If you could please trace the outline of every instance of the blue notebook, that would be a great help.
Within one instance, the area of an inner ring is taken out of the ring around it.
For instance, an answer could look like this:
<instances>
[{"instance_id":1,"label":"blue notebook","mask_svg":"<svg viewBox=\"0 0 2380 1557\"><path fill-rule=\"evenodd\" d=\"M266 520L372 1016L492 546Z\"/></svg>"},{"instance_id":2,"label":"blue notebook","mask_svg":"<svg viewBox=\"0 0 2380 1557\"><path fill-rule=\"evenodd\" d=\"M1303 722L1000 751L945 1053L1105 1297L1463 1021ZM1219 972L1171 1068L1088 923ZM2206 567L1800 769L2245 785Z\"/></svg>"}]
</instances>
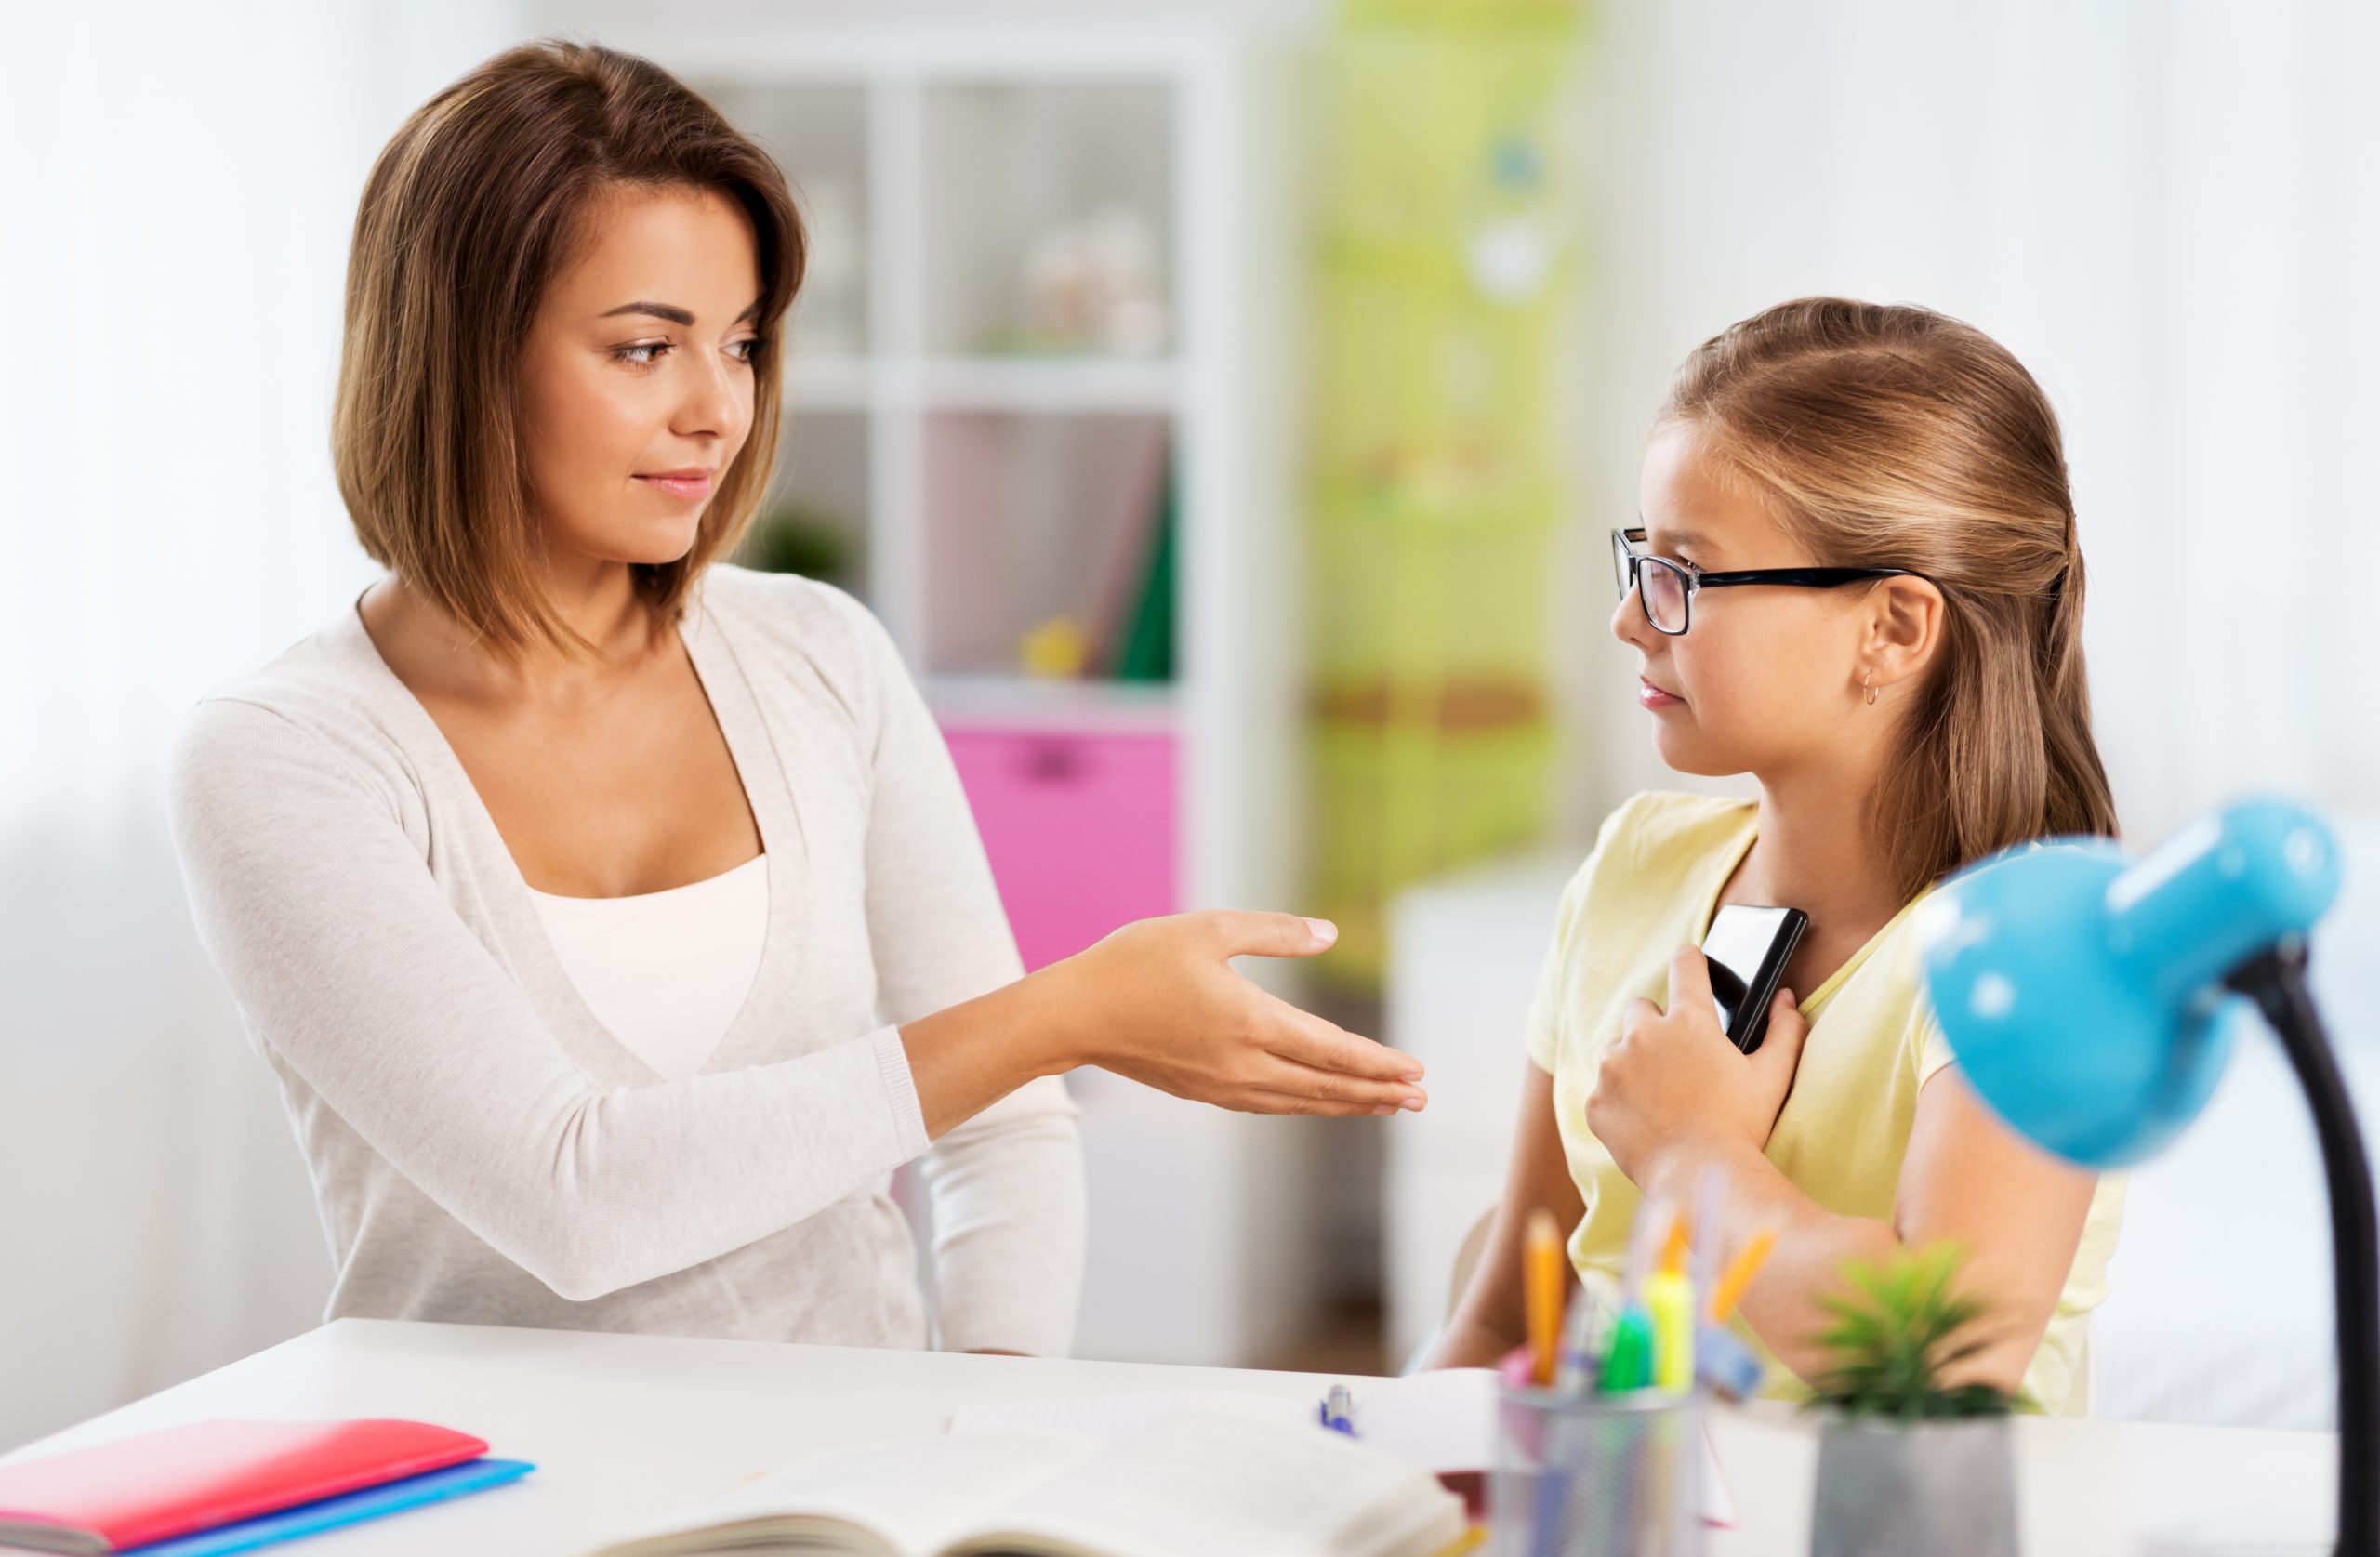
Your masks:
<instances>
[{"instance_id":1,"label":"blue notebook","mask_svg":"<svg viewBox=\"0 0 2380 1557\"><path fill-rule=\"evenodd\" d=\"M204 1531L126 1550L138 1557L216 1557L245 1551L512 1482L536 1469L530 1462L482 1458L361 1490L318 1500Z\"/></svg>"}]
</instances>

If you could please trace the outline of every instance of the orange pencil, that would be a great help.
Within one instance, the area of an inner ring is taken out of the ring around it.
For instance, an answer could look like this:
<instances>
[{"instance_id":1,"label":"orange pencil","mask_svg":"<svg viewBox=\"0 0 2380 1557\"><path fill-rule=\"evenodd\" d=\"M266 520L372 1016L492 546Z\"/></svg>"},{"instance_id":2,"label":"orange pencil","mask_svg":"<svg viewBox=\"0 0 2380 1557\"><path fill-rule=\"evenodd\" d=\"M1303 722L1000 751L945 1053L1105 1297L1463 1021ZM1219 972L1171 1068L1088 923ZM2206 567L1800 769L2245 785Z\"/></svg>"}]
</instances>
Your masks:
<instances>
[{"instance_id":1,"label":"orange pencil","mask_svg":"<svg viewBox=\"0 0 2380 1557\"><path fill-rule=\"evenodd\" d=\"M1776 1243L1776 1229L1764 1226L1754 1232L1724 1273L1712 1296L1711 1317L1714 1323L1725 1323Z\"/></svg>"},{"instance_id":2,"label":"orange pencil","mask_svg":"<svg viewBox=\"0 0 2380 1557\"><path fill-rule=\"evenodd\" d=\"M1563 1255L1559 1228L1550 1212L1539 1207L1528 1220L1524 1271L1527 1328L1533 1383L1540 1388L1550 1387L1555 1379L1560 1333L1563 1326L1565 1288L1561 1262Z\"/></svg>"}]
</instances>

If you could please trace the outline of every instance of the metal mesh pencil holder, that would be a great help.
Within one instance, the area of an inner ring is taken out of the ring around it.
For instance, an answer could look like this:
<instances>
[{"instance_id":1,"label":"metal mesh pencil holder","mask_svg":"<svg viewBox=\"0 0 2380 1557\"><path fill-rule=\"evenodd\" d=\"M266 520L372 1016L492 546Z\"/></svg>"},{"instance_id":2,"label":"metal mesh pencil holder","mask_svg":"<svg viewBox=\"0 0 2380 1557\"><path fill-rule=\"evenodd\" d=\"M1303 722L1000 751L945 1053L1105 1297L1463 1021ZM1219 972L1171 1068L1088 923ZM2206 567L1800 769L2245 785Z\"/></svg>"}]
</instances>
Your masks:
<instances>
[{"instance_id":1,"label":"metal mesh pencil holder","mask_svg":"<svg viewBox=\"0 0 2380 1557\"><path fill-rule=\"evenodd\" d=\"M1646 1390L1622 1395L1571 1394L1506 1386L1500 1389L1497 1456L1490 1488L1490 1525L1495 1557L1699 1557L1704 1549L1700 1511L1701 1430L1699 1397Z\"/></svg>"}]
</instances>

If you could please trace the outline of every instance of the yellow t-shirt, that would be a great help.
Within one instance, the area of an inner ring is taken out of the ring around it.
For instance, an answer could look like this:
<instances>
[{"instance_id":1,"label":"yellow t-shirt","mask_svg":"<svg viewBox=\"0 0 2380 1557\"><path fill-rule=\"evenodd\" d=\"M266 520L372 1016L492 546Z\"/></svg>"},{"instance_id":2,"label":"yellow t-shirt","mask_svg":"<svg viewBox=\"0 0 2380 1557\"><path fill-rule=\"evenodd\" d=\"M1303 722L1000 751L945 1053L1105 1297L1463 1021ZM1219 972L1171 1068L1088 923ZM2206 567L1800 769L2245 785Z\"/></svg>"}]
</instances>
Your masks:
<instances>
[{"instance_id":1,"label":"yellow t-shirt","mask_svg":"<svg viewBox=\"0 0 2380 1557\"><path fill-rule=\"evenodd\" d=\"M1551 1075L1561 1142L1587 1210L1568 1247L1583 1283L1616 1300L1639 1194L1586 1127L1584 1110L1603 1049L1618 1035L1625 1007L1639 996L1666 1007L1668 961L1679 946L1702 941L1726 882L1754 840L1757 811L1752 802L1651 792L1633 798L1605 823L1594 850L1564 893L1552 948L1527 1027L1528 1055ZM1803 1193L1832 1212L1889 1221L1920 1088L1953 1057L1925 999L1911 920L1920 894L1799 1005L1811 1025L1793 1084L1765 1154ZM2079 1248L2045 1336L2024 1379L2027 1403L2055 1415L2082 1415L2087 1410L2086 1316L2104 1298L2123 1194L2121 1175L2105 1175L2097 1185ZM1798 1400L1809 1392L1738 1318L1733 1323L1768 1368L1763 1394Z\"/></svg>"}]
</instances>

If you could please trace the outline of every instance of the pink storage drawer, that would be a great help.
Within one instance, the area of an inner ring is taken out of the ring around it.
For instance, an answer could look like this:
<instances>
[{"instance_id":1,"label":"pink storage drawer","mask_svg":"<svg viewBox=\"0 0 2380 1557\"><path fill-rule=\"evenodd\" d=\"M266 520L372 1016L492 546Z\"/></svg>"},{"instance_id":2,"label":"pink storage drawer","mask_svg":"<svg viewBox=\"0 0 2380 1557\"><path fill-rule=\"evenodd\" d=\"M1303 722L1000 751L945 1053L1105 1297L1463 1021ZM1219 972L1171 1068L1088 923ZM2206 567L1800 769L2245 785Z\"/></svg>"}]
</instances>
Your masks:
<instances>
[{"instance_id":1,"label":"pink storage drawer","mask_svg":"<svg viewBox=\"0 0 2380 1557\"><path fill-rule=\"evenodd\" d=\"M970 724L945 732L1026 968L1037 969L1083 949L1125 922L1176 912L1178 833L1176 742L1167 733L1039 731Z\"/></svg>"}]
</instances>

